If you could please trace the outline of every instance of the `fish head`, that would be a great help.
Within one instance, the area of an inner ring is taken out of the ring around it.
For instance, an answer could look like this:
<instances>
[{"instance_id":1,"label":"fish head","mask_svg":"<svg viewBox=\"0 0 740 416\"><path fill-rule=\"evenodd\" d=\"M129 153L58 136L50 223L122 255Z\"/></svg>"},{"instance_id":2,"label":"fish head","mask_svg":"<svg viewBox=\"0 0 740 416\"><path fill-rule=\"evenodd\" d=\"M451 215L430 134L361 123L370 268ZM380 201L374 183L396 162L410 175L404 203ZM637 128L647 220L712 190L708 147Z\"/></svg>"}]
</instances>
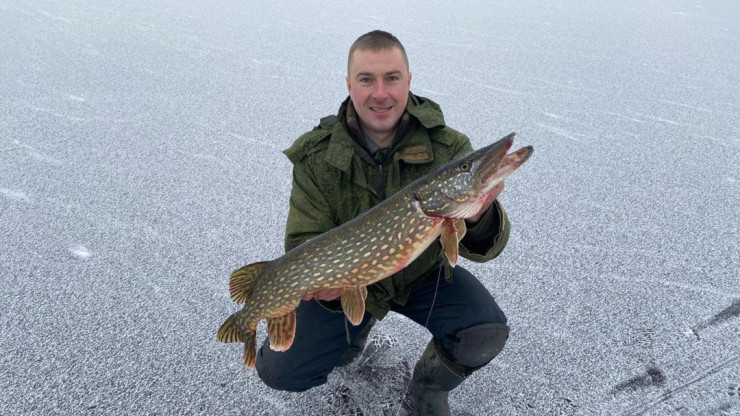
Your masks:
<instances>
[{"instance_id":1,"label":"fish head","mask_svg":"<svg viewBox=\"0 0 740 416\"><path fill-rule=\"evenodd\" d=\"M414 193L415 204L426 216L450 218L470 218L480 211L494 187L502 182L528 159L534 150L531 146L524 147L512 153L507 153L512 146L515 133L511 134L494 143L444 165L428 177L417 189Z\"/></svg>"}]
</instances>

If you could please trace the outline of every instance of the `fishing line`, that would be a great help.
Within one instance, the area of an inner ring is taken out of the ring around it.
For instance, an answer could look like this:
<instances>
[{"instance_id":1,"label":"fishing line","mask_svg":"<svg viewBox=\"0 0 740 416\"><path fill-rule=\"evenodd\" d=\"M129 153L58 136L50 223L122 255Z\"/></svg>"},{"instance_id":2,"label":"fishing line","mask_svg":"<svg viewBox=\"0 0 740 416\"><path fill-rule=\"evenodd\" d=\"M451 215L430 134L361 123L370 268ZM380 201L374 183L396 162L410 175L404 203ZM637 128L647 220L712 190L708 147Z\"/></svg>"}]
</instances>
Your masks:
<instances>
[{"instance_id":1,"label":"fishing line","mask_svg":"<svg viewBox=\"0 0 740 416\"><path fill-rule=\"evenodd\" d=\"M424 328L428 329L428 325L436 299L438 291L442 270L445 265L441 263L439 270L436 282L435 289L428 316L424 325ZM413 372L412 376L407 385L401 396L401 400L397 411L394 416L398 416L403 408L403 402L409 390L410 386L413 381Z\"/></svg>"},{"instance_id":2,"label":"fishing line","mask_svg":"<svg viewBox=\"0 0 740 416\"><path fill-rule=\"evenodd\" d=\"M432 302L430 306L429 315L428 313L427 319L424 325L424 327L428 329L428 325L437 296L440 279L442 270L444 266L446 265L442 264L439 269L437 280L435 287L435 290Z\"/></svg>"}]
</instances>

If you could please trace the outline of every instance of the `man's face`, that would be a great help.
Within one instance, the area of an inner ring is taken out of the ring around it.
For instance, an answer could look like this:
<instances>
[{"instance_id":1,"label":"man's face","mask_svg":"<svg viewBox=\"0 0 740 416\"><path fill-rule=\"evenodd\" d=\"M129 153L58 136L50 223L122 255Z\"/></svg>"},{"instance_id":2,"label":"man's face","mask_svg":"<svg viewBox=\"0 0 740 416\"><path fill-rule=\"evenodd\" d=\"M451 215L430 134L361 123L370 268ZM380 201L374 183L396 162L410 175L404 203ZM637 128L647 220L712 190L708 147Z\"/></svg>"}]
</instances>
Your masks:
<instances>
[{"instance_id":1,"label":"man's face","mask_svg":"<svg viewBox=\"0 0 740 416\"><path fill-rule=\"evenodd\" d=\"M398 122L405 110L410 88L411 76L400 48L395 48L376 51L359 49L354 51L349 67L349 73L346 78L348 91L365 132L377 143L382 146L388 145L392 139Z\"/></svg>"}]
</instances>

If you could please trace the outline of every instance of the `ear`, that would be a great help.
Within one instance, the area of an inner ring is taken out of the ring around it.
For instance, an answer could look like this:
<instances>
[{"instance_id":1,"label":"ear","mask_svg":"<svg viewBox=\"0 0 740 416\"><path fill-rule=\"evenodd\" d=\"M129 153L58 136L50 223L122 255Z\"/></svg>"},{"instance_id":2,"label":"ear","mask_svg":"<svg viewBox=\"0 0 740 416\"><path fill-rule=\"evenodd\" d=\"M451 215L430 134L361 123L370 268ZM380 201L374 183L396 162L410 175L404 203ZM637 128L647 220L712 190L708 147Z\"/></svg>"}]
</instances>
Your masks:
<instances>
[{"instance_id":1,"label":"ear","mask_svg":"<svg viewBox=\"0 0 740 416\"><path fill-rule=\"evenodd\" d=\"M348 94L351 90L351 86L349 76L348 74L345 78L347 87Z\"/></svg>"},{"instance_id":2,"label":"ear","mask_svg":"<svg viewBox=\"0 0 740 416\"><path fill-rule=\"evenodd\" d=\"M408 86L410 90L411 81L412 77L412 73L410 72L409 71L408 78Z\"/></svg>"}]
</instances>

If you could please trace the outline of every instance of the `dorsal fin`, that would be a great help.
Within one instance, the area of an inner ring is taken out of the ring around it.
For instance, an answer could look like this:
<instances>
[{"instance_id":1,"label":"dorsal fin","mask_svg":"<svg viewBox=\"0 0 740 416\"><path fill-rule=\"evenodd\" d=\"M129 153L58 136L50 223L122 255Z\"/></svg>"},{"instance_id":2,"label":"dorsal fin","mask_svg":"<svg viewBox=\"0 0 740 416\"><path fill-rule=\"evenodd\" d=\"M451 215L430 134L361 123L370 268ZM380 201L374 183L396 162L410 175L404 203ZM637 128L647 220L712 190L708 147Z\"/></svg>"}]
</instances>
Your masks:
<instances>
[{"instance_id":1,"label":"dorsal fin","mask_svg":"<svg viewBox=\"0 0 740 416\"><path fill-rule=\"evenodd\" d=\"M264 261L262 262L253 263L236 270L231 275L229 287L232 300L238 303L243 303L251 297L253 287L258 277L262 271L269 262Z\"/></svg>"},{"instance_id":2,"label":"dorsal fin","mask_svg":"<svg viewBox=\"0 0 740 416\"><path fill-rule=\"evenodd\" d=\"M365 311L365 300L367 297L367 288L363 285L358 287L352 288L344 292L341 296L341 305L348 320L354 325L359 325L363 319Z\"/></svg>"},{"instance_id":3,"label":"dorsal fin","mask_svg":"<svg viewBox=\"0 0 740 416\"><path fill-rule=\"evenodd\" d=\"M277 351L285 351L292 345L295 334L296 324L296 312L294 310L287 314L277 317L267 318L267 331L270 341L270 349Z\"/></svg>"}]
</instances>

